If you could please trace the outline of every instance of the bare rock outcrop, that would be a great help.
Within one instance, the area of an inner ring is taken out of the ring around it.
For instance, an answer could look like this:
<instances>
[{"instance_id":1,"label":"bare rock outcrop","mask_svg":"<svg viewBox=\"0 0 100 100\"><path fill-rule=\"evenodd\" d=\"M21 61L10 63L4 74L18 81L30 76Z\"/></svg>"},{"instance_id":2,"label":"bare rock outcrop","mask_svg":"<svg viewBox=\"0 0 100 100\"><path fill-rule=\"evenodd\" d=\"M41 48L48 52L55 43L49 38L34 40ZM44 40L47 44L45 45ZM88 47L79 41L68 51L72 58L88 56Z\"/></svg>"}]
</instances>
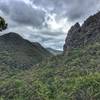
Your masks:
<instances>
[{"instance_id":1,"label":"bare rock outcrop","mask_svg":"<svg viewBox=\"0 0 100 100\"><path fill-rule=\"evenodd\" d=\"M98 12L98 13L94 15L89 17L83 24L81 27L79 23L77 23L73 26L71 28L68 32L68 34L65 41L64 48L64 53L74 48L77 48L85 46L90 43L91 43L95 42L100 41L100 12Z\"/></svg>"}]
</instances>

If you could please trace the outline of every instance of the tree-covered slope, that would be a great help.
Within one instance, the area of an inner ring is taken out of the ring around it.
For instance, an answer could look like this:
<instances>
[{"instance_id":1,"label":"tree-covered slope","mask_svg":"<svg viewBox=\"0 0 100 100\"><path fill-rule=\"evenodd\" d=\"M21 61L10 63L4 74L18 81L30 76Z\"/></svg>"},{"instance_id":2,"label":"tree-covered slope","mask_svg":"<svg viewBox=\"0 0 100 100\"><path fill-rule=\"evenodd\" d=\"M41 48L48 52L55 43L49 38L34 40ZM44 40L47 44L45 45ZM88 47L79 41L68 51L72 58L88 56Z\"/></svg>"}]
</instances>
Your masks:
<instances>
[{"instance_id":1,"label":"tree-covered slope","mask_svg":"<svg viewBox=\"0 0 100 100\"><path fill-rule=\"evenodd\" d=\"M100 98L100 53L100 43L97 43L93 45L88 45L87 47L83 48L78 48L71 51L68 55L64 56L59 56L51 58L49 61L45 61L43 62L39 65L29 70L23 71L19 71L19 70L13 73L14 72L8 73L8 74L2 71L3 75L0 76L2 76L0 79L0 90L1 98L5 100L99 100Z\"/></svg>"},{"instance_id":2,"label":"tree-covered slope","mask_svg":"<svg viewBox=\"0 0 100 100\"><path fill-rule=\"evenodd\" d=\"M22 37L15 33L10 33L0 36L0 65L7 65L13 67L11 66L22 68L26 68L31 67L31 66L40 62L51 55L48 51L39 44L37 43L32 43L22 38Z\"/></svg>"}]
</instances>

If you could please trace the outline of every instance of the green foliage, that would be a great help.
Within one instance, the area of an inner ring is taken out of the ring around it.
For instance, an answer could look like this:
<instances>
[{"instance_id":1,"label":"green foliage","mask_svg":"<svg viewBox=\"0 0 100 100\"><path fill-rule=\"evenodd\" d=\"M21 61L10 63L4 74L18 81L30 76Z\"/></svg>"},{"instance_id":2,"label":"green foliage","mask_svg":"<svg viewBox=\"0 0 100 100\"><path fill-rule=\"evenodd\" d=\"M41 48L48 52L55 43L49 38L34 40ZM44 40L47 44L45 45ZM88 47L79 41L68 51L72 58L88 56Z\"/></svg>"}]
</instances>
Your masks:
<instances>
[{"instance_id":1,"label":"green foliage","mask_svg":"<svg viewBox=\"0 0 100 100\"><path fill-rule=\"evenodd\" d=\"M100 44L98 43L94 43L96 44L88 45L83 48L76 48L69 52L70 53L64 56L60 55L55 57L53 57L39 64L35 67L35 66L29 70L18 70L10 71L9 72L9 67L2 65L4 66L0 66L0 72L2 72L1 76L0 77L0 99L3 100L100 100ZM3 67L8 68L8 70L4 71Z\"/></svg>"},{"instance_id":2,"label":"green foliage","mask_svg":"<svg viewBox=\"0 0 100 100\"><path fill-rule=\"evenodd\" d=\"M0 17L0 31L5 30L7 28L7 24L5 22L4 18Z\"/></svg>"}]
</instances>

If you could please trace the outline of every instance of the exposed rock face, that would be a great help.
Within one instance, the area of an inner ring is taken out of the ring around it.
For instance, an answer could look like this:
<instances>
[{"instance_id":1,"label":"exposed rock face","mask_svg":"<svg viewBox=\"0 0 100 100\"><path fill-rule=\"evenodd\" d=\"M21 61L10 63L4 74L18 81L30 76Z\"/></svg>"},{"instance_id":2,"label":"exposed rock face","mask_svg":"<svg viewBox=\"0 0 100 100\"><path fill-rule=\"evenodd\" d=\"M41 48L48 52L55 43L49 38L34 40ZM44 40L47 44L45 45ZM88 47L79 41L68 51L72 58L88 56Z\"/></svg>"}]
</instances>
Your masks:
<instances>
[{"instance_id":1,"label":"exposed rock face","mask_svg":"<svg viewBox=\"0 0 100 100\"><path fill-rule=\"evenodd\" d=\"M68 35L65 41L64 50L64 51L69 50L72 46L72 48L76 45L77 45L76 41L77 43L77 38L79 38L79 35L81 28L79 24L80 23L77 23L73 26L72 26L68 33Z\"/></svg>"},{"instance_id":2,"label":"exposed rock face","mask_svg":"<svg viewBox=\"0 0 100 100\"><path fill-rule=\"evenodd\" d=\"M84 23L81 27L79 24L80 23L76 23L74 26L73 25L69 31L65 41L64 49L64 53L67 52L67 51L72 49L75 48L84 46L90 43L97 42L95 41L100 41L100 12L98 12L98 13L94 15L89 17Z\"/></svg>"},{"instance_id":3,"label":"exposed rock face","mask_svg":"<svg viewBox=\"0 0 100 100\"><path fill-rule=\"evenodd\" d=\"M33 65L38 63L43 60L47 57L51 56L51 53L49 52L38 43L33 42L35 43L29 42L29 41L24 39L19 35L15 33L10 33L0 36L0 65L3 65L1 64L11 66L19 68L27 68L32 66Z\"/></svg>"}]
</instances>

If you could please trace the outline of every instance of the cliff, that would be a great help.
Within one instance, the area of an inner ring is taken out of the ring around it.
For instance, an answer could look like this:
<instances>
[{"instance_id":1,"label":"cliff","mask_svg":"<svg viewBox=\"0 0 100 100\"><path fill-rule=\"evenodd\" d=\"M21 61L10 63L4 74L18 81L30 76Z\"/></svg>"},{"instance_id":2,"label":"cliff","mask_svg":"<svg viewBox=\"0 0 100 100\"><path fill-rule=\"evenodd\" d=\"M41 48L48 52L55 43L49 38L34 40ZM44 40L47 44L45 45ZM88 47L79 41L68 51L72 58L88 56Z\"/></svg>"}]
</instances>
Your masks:
<instances>
[{"instance_id":1,"label":"cliff","mask_svg":"<svg viewBox=\"0 0 100 100\"><path fill-rule=\"evenodd\" d=\"M81 27L79 23L77 23L73 26L71 28L68 32L65 42L64 47L64 53L74 48L77 48L85 46L89 44L93 44L92 43L100 41L100 12L98 12L98 13L94 15L89 17L83 24Z\"/></svg>"}]
</instances>

